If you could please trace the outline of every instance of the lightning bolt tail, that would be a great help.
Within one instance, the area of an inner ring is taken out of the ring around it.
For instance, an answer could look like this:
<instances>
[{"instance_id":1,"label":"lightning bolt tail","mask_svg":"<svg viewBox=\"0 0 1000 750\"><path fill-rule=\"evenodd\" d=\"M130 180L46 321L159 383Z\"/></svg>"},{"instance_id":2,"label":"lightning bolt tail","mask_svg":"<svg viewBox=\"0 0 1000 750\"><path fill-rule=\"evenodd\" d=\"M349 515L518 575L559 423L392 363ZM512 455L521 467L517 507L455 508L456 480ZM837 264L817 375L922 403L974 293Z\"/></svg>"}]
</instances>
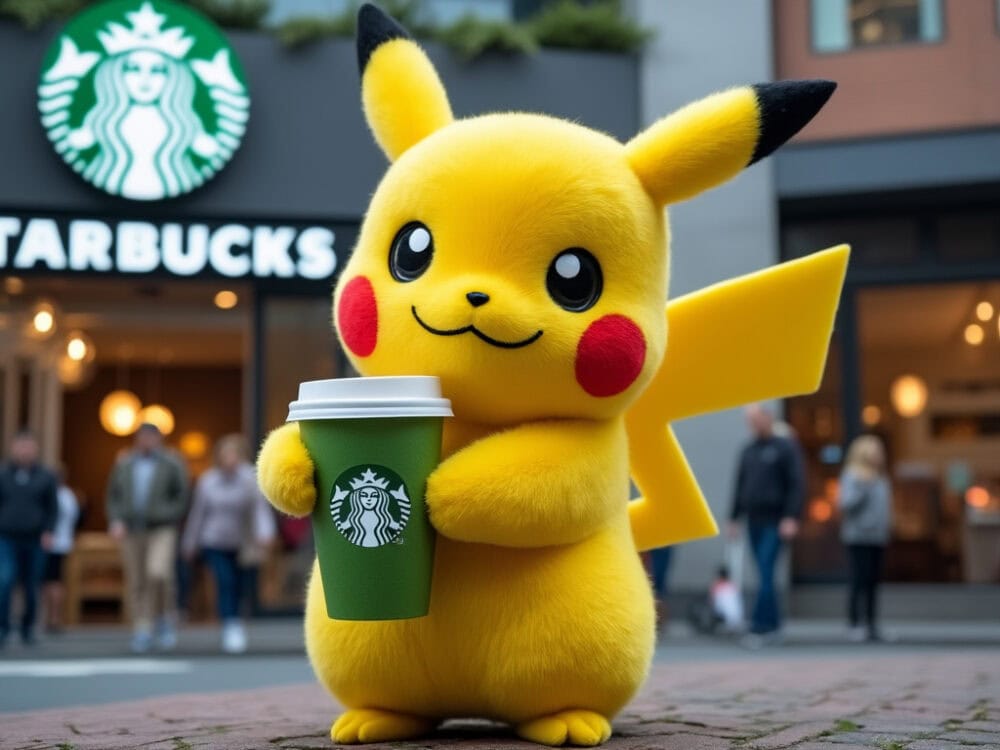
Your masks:
<instances>
[{"instance_id":1,"label":"lightning bolt tail","mask_svg":"<svg viewBox=\"0 0 1000 750\"><path fill-rule=\"evenodd\" d=\"M637 548L643 550L716 534L718 529L673 432L666 425L673 420L752 402L814 392L820 385L850 249L843 245L722 283L674 300L667 306L668 342L666 355L659 371L626 416L632 475L644 497L629 504L630 523Z\"/></svg>"}]
</instances>

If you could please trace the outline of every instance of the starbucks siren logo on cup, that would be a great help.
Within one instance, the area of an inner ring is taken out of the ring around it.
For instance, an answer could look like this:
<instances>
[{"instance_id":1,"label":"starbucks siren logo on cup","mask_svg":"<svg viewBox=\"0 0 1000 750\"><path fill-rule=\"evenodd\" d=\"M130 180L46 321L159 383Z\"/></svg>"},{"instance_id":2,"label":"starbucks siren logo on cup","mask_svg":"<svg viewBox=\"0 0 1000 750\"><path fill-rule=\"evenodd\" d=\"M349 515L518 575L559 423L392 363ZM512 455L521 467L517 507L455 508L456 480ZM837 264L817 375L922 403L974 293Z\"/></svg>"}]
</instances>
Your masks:
<instances>
[{"instance_id":1,"label":"starbucks siren logo on cup","mask_svg":"<svg viewBox=\"0 0 1000 750\"><path fill-rule=\"evenodd\" d=\"M84 10L67 24L46 55L38 91L42 126L62 159L88 182L107 193L133 200L157 200L178 196L196 189L225 166L240 144L248 120L250 100L243 68L224 36L208 19L190 8L163 0L112 0Z\"/></svg>"},{"instance_id":2,"label":"starbucks siren logo on cup","mask_svg":"<svg viewBox=\"0 0 1000 750\"><path fill-rule=\"evenodd\" d=\"M386 467L376 465L354 467L342 473L335 484L330 509L335 526L348 541L357 546L368 547L378 547L395 541L404 530L409 519L411 503L404 483L396 474Z\"/></svg>"}]
</instances>

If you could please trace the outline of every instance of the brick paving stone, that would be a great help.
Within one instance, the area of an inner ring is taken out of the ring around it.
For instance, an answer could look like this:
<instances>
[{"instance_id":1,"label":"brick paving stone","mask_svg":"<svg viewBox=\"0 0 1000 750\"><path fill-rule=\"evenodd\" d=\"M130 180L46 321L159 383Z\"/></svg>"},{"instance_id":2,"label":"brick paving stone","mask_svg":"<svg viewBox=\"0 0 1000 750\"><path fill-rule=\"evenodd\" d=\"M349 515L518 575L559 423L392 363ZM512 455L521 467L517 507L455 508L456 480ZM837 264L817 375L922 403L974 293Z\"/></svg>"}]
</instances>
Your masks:
<instances>
[{"instance_id":1,"label":"brick paving stone","mask_svg":"<svg viewBox=\"0 0 1000 750\"><path fill-rule=\"evenodd\" d=\"M830 729L830 722L824 721L807 722L793 725L759 738L754 739L750 744L753 748L760 750L769 750L788 747L807 739L818 738L821 733Z\"/></svg>"},{"instance_id":2,"label":"brick paving stone","mask_svg":"<svg viewBox=\"0 0 1000 750\"><path fill-rule=\"evenodd\" d=\"M965 729L963 726L957 730L946 732L940 735L940 739L955 742L966 745L990 745L996 747L1000 746L1000 733L994 732L985 732Z\"/></svg>"},{"instance_id":3,"label":"brick paving stone","mask_svg":"<svg viewBox=\"0 0 1000 750\"><path fill-rule=\"evenodd\" d=\"M901 747L913 739L912 735L904 734L877 733L856 731L857 732L837 732L823 738L827 742L836 746L841 750L845 747L879 747L896 741Z\"/></svg>"},{"instance_id":4,"label":"brick paving stone","mask_svg":"<svg viewBox=\"0 0 1000 750\"><path fill-rule=\"evenodd\" d=\"M1000 748L1000 652L963 652L920 654L882 652L864 656L806 658L764 654L750 660L655 665L647 686L615 721L616 734L607 745L608 750L720 750L727 747L737 750L838 750L885 747L895 741L908 750L955 750L961 747ZM0 748L24 750L133 750L213 750L325 750L332 747L327 732L337 709L319 685L307 684L228 693L179 695L92 707L71 708L0 715ZM536 750L536 746L516 739L508 728L483 722L451 722L432 737L416 742L373 746L413 750L462 749Z\"/></svg>"},{"instance_id":5,"label":"brick paving stone","mask_svg":"<svg viewBox=\"0 0 1000 750\"><path fill-rule=\"evenodd\" d=\"M990 732L1000 735L1000 721L973 720L965 722L961 725L963 730L972 730Z\"/></svg>"}]
</instances>

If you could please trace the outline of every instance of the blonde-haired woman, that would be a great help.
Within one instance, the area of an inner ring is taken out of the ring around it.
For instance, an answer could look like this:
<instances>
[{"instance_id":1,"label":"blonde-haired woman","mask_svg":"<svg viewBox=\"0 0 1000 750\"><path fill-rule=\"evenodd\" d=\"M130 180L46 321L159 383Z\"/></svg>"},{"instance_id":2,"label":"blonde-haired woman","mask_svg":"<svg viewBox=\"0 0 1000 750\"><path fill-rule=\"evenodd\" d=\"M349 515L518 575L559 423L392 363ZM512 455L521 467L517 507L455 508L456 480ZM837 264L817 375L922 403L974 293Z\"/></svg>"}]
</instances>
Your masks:
<instances>
[{"instance_id":1,"label":"blonde-haired woman","mask_svg":"<svg viewBox=\"0 0 1000 750\"><path fill-rule=\"evenodd\" d=\"M874 435L865 435L855 439L849 447L844 469L840 478L839 505L842 513L841 538L848 550L850 563L850 582L848 612L851 640L880 640L876 611L877 586L880 579L884 549L890 539L891 525L891 489L886 473L886 457L882 441Z\"/></svg>"},{"instance_id":2,"label":"blonde-haired woman","mask_svg":"<svg viewBox=\"0 0 1000 750\"><path fill-rule=\"evenodd\" d=\"M226 435L215 444L215 465L203 473L197 483L192 507L182 541L182 552L189 561L199 552L215 577L219 616L222 622L222 650L231 653L243 652L247 646L246 634L239 613L240 589L239 555L249 545L267 545L273 538L275 525L270 507L257 485L255 471L248 461L246 440L240 435Z\"/></svg>"}]
</instances>

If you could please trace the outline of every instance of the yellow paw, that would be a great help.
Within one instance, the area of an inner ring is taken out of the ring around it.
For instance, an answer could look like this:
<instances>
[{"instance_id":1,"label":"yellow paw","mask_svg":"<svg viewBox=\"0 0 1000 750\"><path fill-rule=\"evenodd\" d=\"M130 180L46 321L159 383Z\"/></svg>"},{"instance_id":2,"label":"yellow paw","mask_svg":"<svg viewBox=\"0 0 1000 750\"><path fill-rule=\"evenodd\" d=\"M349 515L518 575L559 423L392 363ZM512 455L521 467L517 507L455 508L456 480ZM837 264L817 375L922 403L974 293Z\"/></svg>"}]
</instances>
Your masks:
<instances>
[{"instance_id":1,"label":"yellow paw","mask_svg":"<svg viewBox=\"0 0 1000 750\"><path fill-rule=\"evenodd\" d=\"M608 740L611 735L611 727L609 721L599 714L588 710L576 709L563 711L524 722L516 727L517 734L522 738L541 744L552 746L571 745L591 747L599 745Z\"/></svg>"},{"instance_id":2,"label":"yellow paw","mask_svg":"<svg viewBox=\"0 0 1000 750\"><path fill-rule=\"evenodd\" d=\"M335 743L346 744L368 743L410 739L426 734L434 728L436 722L420 717L374 709L350 709L336 719L331 729L330 736Z\"/></svg>"},{"instance_id":3,"label":"yellow paw","mask_svg":"<svg viewBox=\"0 0 1000 750\"><path fill-rule=\"evenodd\" d=\"M299 435L298 423L289 423L272 431L263 444L257 462L258 482L264 494L277 509L291 516L303 517L311 513L316 501L316 492L314 484L314 465Z\"/></svg>"}]
</instances>

